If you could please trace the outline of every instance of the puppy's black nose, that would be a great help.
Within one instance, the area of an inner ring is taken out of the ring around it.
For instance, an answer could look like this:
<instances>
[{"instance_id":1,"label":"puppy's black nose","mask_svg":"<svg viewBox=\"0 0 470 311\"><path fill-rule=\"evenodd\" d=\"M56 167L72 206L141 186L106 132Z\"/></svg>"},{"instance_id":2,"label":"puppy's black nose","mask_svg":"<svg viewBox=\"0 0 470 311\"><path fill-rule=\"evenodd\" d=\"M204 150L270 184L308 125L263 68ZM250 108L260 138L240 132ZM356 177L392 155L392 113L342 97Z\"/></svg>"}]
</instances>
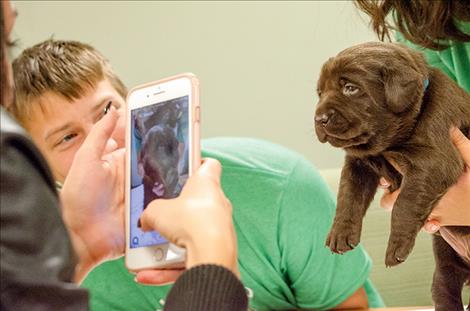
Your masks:
<instances>
[{"instance_id":1,"label":"puppy's black nose","mask_svg":"<svg viewBox=\"0 0 470 311\"><path fill-rule=\"evenodd\" d=\"M325 126L326 125L327 125L329 121L335 112L333 111L335 110L328 110L327 112L320 114L316 115L315 117L315 121L320 123Z\"/></svg>"}]
</instances>

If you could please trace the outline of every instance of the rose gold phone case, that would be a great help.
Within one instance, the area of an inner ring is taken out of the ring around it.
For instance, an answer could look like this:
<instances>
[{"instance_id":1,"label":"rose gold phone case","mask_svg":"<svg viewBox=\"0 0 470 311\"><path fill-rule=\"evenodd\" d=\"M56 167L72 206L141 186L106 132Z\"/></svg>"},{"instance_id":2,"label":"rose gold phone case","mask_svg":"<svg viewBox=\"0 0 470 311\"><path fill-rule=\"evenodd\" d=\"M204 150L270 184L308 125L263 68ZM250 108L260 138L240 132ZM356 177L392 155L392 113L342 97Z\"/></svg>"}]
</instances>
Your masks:
<instances>
[{"instance_id":1,"label":"rose gold phone case","mask_svg":"<svg viewBox=\"0 0 470 311\"><path fill-rule=\"evenodd\" d=\"M163 79L136 86L129 91L126 99L126 103L128 102L129 96L134 91L181 78L187 78L191 84L191 102L189 103L191 132L191 143L192 156L190 160L191 162L191 169L189 173L190 176L198 169L201 163L200 134L200 114L199 91L199 82L196 76L191 73L184 73ZM126 256L129 248L129 229L130 186L127 182L131 179L126 175L125 204L125 222L126 226L125 231L126 237ZM130 110L128 107L126 110L126 132L126 174L129 174L130 170L130 142L127 135L130 131ZM158 267L158 269L180 267L184 267L184 262L178 262L178 263ZM126 261L126 266L131 272L136 272L142 269L130 269Z\"/></svg>"}]
</instances>

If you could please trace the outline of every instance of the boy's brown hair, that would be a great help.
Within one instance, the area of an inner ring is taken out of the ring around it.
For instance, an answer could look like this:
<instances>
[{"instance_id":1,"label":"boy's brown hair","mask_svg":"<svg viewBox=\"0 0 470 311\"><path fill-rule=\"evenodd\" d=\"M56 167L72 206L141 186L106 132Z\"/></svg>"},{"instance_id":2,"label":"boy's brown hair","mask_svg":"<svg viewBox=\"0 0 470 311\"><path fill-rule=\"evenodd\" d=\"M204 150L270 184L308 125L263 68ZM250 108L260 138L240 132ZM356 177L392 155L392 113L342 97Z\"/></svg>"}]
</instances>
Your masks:
<instances>
[{"instance_id":1,"label":"boy's brown hair","mask_svg":"<svg viewBox=\"0 0 470 311\"><path fill-rule=\"evenodd\" d=\"M50 92L62 96L70 101L78 99L84 95L86 91L95 88L100 81L107 79L120 95L125 99L127 92L126 87L113 71L109 63L102 54L88 44L75 41L67 41L50 39L24 50L13 62L13 68L16 100L9 108L10 112L22 123L30 116L31 103L46 93Z\"/></svg>"}]
</instances>

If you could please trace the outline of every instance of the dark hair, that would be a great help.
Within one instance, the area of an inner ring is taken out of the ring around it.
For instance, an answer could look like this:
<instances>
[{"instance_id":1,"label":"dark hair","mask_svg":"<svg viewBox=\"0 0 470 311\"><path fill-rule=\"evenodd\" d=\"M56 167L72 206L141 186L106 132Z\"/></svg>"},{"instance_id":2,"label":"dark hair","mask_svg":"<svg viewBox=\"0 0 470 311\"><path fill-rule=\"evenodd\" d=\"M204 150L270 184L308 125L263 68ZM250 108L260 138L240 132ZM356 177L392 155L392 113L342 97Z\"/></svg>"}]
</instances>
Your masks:
<instances>
[{"instance_id":1,"label":"dark hair","mask_svg":"<svg viewBox=\"0 0 470 311\"><path fill-rule=\"evenodd\" d=\"M447 48L451 41L461 41L466 42L470 41L470 35L459 28L459 22L470 22L470 0L438 0L434 1L424 0L355 0L355 5L361 10L371 17L371 24L373 29L377 34L380 40L390 39L390 30L397 30L403 34L404 38L420 46L436 50L441 50ZM393 16L394 26L390 25L386 19L391 12Z\"/></svg>"}]
</instances>

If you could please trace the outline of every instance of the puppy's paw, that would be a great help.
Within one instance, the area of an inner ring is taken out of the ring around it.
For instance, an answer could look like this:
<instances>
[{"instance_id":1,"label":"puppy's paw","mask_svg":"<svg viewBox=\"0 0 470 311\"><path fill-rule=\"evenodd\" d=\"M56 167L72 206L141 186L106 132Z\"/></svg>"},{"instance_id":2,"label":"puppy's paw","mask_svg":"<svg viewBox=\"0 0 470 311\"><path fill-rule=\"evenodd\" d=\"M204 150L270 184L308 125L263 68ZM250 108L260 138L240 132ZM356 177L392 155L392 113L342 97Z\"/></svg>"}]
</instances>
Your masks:
<instances>
[{"instance_id":1,"label":"puppy's paw","mask_svg":"<svg viewBox=\"0 0 470 311\"><path fill-rule=\"evenodd\" d=\"M411 237L406 237L402 236L396 237L390 236L390 237L386 253L385 264L388 268L389 267L395 266L405 261L410 253L414 245L415 239Z\"/></svg>"},{"instance_id":2,"label":"puppy's paw","mask_svg":"<svg viewBox=\"0 0 470 311\"><path fill-rule=\"evenodd\" d=\"M330 248L332 252L342 254L355 248L359 244L360 238L360 230L357 230L350 225L338 223L335 223L332 228L326 240L326 246Z\"/></svg>"}]
</instances>

